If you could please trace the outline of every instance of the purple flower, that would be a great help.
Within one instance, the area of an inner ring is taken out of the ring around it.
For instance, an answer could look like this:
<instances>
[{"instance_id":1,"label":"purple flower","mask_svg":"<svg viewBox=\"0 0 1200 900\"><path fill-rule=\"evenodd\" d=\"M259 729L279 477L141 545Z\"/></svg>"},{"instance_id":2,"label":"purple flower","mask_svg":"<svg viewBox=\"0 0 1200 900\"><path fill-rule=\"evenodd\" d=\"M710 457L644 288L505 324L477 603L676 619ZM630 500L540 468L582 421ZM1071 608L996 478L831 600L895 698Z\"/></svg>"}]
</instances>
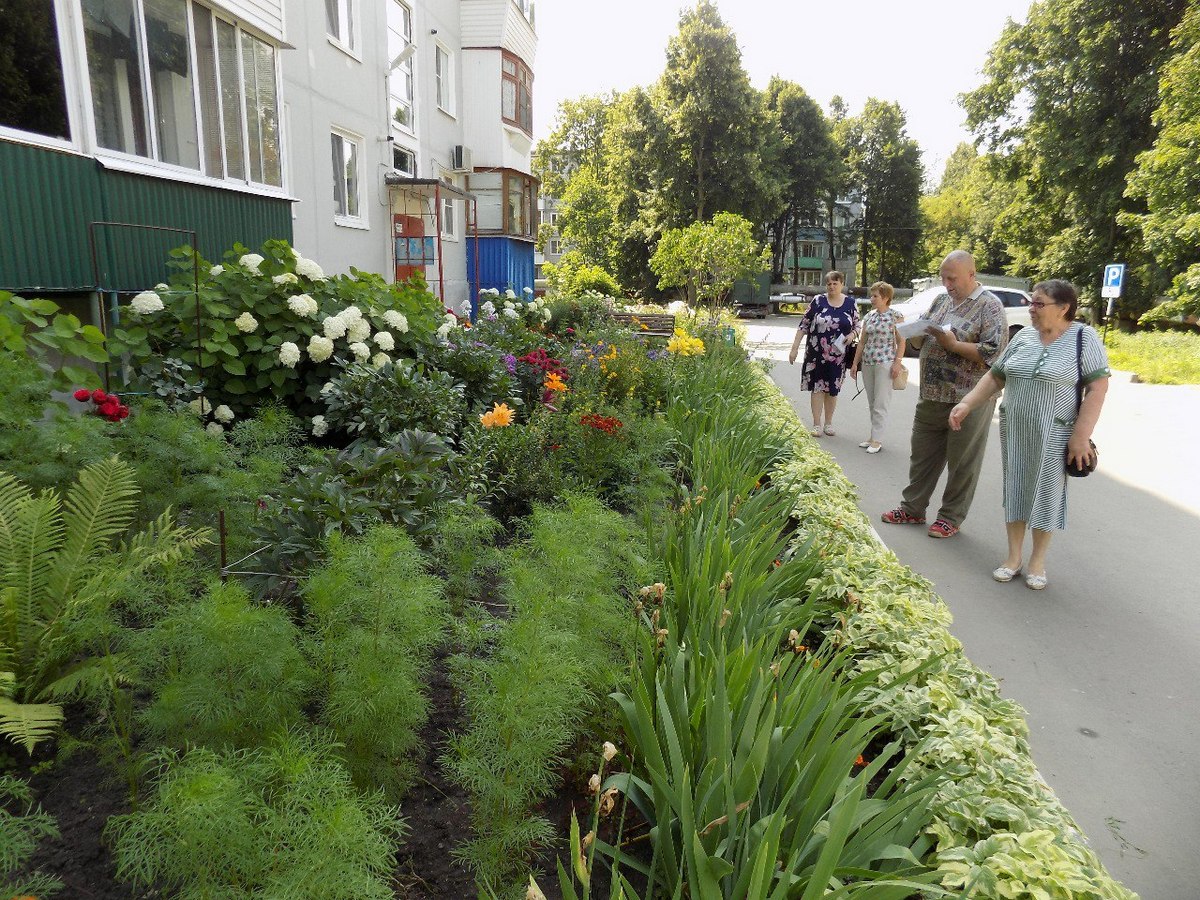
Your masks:
<instances>
[{"instance_id":1,"label":"purple flower","mask_svg":"<svg viewBox=\"0 0 1200 900\"><path fill-rule=\"evenodd\" d=\"M516 374L516 357L512 354L505 354L503 358L507 371L511 374Z\"/></svg>"}]
</instances>

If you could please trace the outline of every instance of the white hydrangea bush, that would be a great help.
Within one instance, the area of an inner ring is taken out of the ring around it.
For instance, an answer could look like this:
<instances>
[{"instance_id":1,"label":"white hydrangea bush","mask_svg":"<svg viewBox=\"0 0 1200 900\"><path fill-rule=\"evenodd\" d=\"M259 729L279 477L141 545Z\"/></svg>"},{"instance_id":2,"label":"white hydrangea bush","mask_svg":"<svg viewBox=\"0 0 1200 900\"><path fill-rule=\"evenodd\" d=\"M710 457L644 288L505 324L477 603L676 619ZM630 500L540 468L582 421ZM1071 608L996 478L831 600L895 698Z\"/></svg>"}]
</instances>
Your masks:
<instances>
[{"instance_id":1,"label":"white hydrangea bush","mask_svg":"<svg viewBox=\"0 0 1200 900\"><path fill-rule=\"evenodd\" d=\"M278 400L307 419L322 411L321 388L347 364L368 362L378 366L397 358L418 358L428 345L445 339L458 324L419 278L400 284L390 284L381 276L356 270L347 275L327 275L317 261L310 260L283 241L267 241L257 252L237 245L217 264L194 258L186 247L172 252L170 265L176 272L169 284L162 283L131 298L111 339L113 350L129 359L135 372L141 364L169 355L180 358L204 377L206 398L197 413L204 423L225 427L266 400ZM197 350L197 310L199 314L200 357Z\"/></svg>"}]
</instances>

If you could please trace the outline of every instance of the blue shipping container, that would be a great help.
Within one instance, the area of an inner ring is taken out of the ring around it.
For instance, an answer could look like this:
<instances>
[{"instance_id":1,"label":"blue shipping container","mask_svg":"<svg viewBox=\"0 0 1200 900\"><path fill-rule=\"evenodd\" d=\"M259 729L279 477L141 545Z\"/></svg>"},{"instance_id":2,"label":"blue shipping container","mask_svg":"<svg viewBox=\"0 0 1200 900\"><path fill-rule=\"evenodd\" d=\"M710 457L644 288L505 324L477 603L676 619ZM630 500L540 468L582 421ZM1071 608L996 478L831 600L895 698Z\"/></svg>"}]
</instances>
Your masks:
<instances>
[{"instance_id":1,"label":"blue shipping container","mask_svg":"<svg viewBox=\"0 0 1200 900\"><path fill-rule=\"evenodd\" d=\"M521 297L525 288L534 289L534 243L505 236L482 236L478 237L478 283L476 283L476 241L472 239L467 240L467 271L472 301L477 298L479 289L496 289L502 293L509 289Z\"/></svg>"}]
</instances>

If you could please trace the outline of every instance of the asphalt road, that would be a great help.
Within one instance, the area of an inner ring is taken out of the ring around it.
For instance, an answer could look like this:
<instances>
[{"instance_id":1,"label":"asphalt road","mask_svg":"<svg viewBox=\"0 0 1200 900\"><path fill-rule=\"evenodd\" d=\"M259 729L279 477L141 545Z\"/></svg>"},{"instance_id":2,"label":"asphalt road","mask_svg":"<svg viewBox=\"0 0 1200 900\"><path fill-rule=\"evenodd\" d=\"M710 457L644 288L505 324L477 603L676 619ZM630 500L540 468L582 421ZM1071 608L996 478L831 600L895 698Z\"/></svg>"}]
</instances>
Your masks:
<instances>
[{"instance_id":1,"label":"asphalt road","mask_svg":"<svg viewBox=\"0 0 1200 900\"><path fill-rule=\"evenodd\" d=\"M1133 384L1128 373L1115 373L1094 438L1101 452L1098 472L1069 486L1067 531L1055 537L1047 560L1048 589L1030 592L1020 579L1002 586L989 577L1005 554L999 439L995 421L973 510L959 535L949 540L930 540L923 527L883 525L879 514L897 505L907 480L909 436L917 392L918 362L909 359L910 386L893 397L889 431L882 452L870 456L856 446L869 435L869 416L865 392L852 401L853 383L846 382L834 421L838 435L819 439L859 489L861 507L900 560L932 581L954 615L953 633L962 641L969 659L1001 680L1003 692L1026 708L1035 763L1076 819L1111 873L1146 900L1196 900L1200 893L1200 564L1200 388ZM747 343L759 357L773 360L773 378L809 425L809 396L800 391L800 368L785 361L797 318L778 316L747 324ZM941 492L940 484L927 515L932 522Z\"/></svg>"}]
</instances>

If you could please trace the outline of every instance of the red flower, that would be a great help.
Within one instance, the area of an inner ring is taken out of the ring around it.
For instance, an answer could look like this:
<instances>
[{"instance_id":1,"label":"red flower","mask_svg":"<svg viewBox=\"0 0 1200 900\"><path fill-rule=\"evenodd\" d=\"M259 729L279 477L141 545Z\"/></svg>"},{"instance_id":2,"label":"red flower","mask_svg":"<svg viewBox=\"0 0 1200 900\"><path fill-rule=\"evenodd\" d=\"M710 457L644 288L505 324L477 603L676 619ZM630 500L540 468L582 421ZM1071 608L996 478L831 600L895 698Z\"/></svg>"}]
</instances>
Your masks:
<instances>
[{"instance_id":1,"label":"red flower","mask_svg":"<svg viewBox=\"0 0 1200 900\"><path fill-rule=\"evenodd\" d=\"M127 405L123 404L119 406L117 414L118 419L122 420L128 417L130 411Z\"/></svg>"},{"instance_id":2,"label":"red flower","mask_svg":"<svg viewBox=\"0 0 1200 900\"><path fill-rule=\"evenodd\" d=\"M111 393L109 393L106 398L105 402L111 402L116 403L120 406L120 399L118 395Z\"/></svg>"},{"instance_id":3,"label":"red flower","mask_svg":"<svg viewBox=\"0 0 1200 900\"><path fill-rule=\"evenodd\" d=\"M91 392L91 398L94 403L101 404L107 399L107 395L103 390L97 389Z\"/></svg>"},{"instance_id":4,"label":"red flower","mask_svg":"<svg viewBox=\"0 0 1200 900\"><path fill-rule=\"evenodd\" d=\"M73 394L74 399L81 402L89 400L91 397L91 391L87 389L78 389Z\"/></svg>"},{"instance_id":5,"label":"red flower","mask_svg":"<svg viewBox=\"0 0 1200 900\"><path fill-rule=\"evenodd\" d=\"M623 423L615 417L608 417L593 413L589 413L582 416L580 420L581 426L588 427L601 431L610 436L615 434L617 430L623 427Z\"/></svg>"},{"instance_id":6,"label":"red flower","mask_svg":"<svg viewBox=\"0 0 1200 900\"><path fill-rule=\"evenodd\" d=\"M120 408L120 404L106 400L104 403L100 404L99 409L100 414L110 418L117 414Z\"/></svg>"}]
</instances>

